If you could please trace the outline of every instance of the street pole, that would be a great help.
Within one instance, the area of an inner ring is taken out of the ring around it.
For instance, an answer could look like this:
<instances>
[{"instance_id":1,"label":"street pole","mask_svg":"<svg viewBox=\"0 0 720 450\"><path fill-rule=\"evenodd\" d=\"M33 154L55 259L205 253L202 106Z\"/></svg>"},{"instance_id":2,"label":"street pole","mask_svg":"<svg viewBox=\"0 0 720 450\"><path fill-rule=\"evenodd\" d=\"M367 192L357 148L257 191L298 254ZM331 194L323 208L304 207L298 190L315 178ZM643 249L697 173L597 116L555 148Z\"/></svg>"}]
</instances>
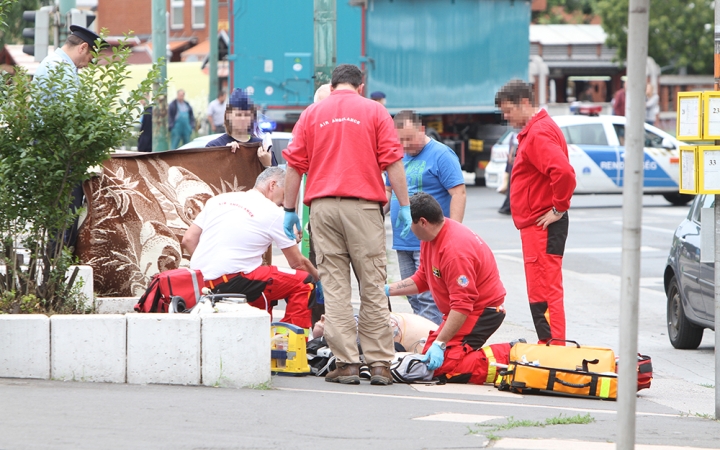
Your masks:
<instances>
[{"instance_id":1,"label":"street pole","mask_svg":"<svg viewBox=\"0 0 720 450\"><path fill-rule=\"evenodd\" d=\"M58 4L59 10L60 15L63 16L66 14L72 9L76 7L76 0L59 0Z\"/></svg>"},{"instance_id":2,"label":"street pole","mask_svg":"<svg viewBox=\"0 0 720 450\"><path fill-rule=\"evenodd\" d=\"M623 196L623 221L620 314L620 339L618 397L618 435L617 450L634 450L636 430L637 359L638 333L639 289L641 255L640 250L641 240L643 179L646 68L648 43L649 0L629 0L629 10L627 56L627 101L628 111L625 132L624 181Z\"/></svg>"},{"instance_id":3,"label":"street pole","mask_svg":"<svg viewBox=\"0 0 720 450\"><path fill-rule=\"evenodd\" d=\"M210 46L209 57L209 95L208 102L210 102L217 98L218 94L218 74L217 76L218 67L218 0L210 0L209 23L209 36L208 38Z\"/></svg>"},{"instance_id":4,"label":"street pole","mask_svg":"<svg viewBox=\"0 0 720 450\"><path fill-rule=\"evenodd\" d=\"M714 283L715 287L714 294L715 346L715 418L720 420L720 315L720 270L715 269L714 271ZM714 91L720 90L720 1L715 0L715 15L714 53ZM715 194L714 215L715 226L714 241L715 245L714 264L715 268L719 267L720 255L720 194ZM715 141L715 145L720 145L720 141Z\"/></svg>"},{"instance_id":5,"label":"street pole","mask_svg":"<svg viewBox=\"0 0 720 450\"><path fill-rule=\"evenodd\" d=\"M323 84L330 83L332 73L336 64L336 0L314 0L314 75L315 81L314 92Z\"/></svg>"},{"instance_id":6,"label":"street pole","mask_svg":"<svg viewBox=\"0 0 720 450\"><path fill-rule=\"evenodd\" d=\"M58 5L58 17L57 38L56 47L62 46L67 38L69 34L69 24L67 20L67 15L70 10L76 7L76 0L59 0Z\"/></svg>"},{"instance_id":7,"label":"street pole","mask_svg":"<svg viewBox=\"0 0 720 450\"><path fill-rule=\"evenodd\" d=\"M165 60L160 69L160 80L167 80L167 47L166 0L152 0L152 40L153 60L156 61L161 58ZM160 83L155 83L154 88L154 100L152 128L153 132L153 152L166 151L169 147L168 143L167 96L167 89L160 89Z\"/></svg>"}]
</instances>

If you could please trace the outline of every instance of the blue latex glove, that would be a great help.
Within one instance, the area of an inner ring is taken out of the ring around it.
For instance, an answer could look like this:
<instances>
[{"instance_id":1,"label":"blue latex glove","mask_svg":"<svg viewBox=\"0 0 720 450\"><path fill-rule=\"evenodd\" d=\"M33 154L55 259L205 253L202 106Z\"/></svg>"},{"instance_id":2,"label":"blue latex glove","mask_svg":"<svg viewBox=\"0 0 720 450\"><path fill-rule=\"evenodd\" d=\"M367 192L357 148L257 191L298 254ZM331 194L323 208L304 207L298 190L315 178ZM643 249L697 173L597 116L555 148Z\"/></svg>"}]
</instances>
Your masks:
<instances>
[{"instance_id":1,"label":"blue latex glove","mask_svg":"<svg viewBox=\"0 0 720 450\"><path fill-rule=\"evenodd\" d=\"M389 290L390 288L388 284L387 283L384 287L385 294L388 298L390 295Z\"/></svg>"},{"instance_id":2,"label":"blue latex glove","mask_svg":"<svg viewBox=\"0 0 720 450\"><path fill-rule=\"evenodd\" d=\"M297 227L297 230L301 230L300 220L296 212L290 212L286 211L284 218L284 230L287 237L291 239L295 240L296 238L293 227Z\"/></svg>"},{"instance_id":3,"label":"blue latex glove","mask_svg":"<svg viewBox=\"0 0 720 450\"><path fill-rule=\"evenodd\" d=\"M321 282L319 281L318 280L315 284L316 296L316 303L319 304L324 304L324 293Z\"/></svg>"},{"instance_id":4,"label":"blue latex glove","mask_svg":"<svg viewBox=\"0 0 720 450\"><path fill-rule=\"evenodd\" d=\"M429 370L434 370L438 368L443 364L444 360L444 352L436 342L433 343L426 353L425 358L421 361L427 363Z\"/></svg>"},{"instance_id":5,"label":"blue latex glove","mask_svg":"<svg viewBox=\"0 0 720 450\"><path fill-rule=\"evenodd\" d=\"M399 212L395 224L395 228L402 228L401 237L404 238L409 234L412 221L410 208L409 204L405 206L400 206Z\"/></svg>"}]
</instances>

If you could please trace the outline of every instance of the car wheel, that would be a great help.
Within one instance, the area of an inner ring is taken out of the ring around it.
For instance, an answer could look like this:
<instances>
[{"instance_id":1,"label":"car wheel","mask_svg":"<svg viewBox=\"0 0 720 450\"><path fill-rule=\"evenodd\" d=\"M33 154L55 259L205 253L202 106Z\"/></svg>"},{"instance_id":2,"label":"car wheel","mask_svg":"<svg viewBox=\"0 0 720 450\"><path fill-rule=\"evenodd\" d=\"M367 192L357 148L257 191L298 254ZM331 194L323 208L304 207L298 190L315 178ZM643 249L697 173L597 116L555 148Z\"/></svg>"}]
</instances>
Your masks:
<instances>
[{"instance_id":1,"label":"car wheel","mask_svg":"<svg viewBox=\"0 0 720 450\"><path fill-rule=\"evenodd\" d=\"M674 206L682 206L688 203L694 199L694 195L687 194L673 193L663 194L663 197Z\"/></svg>"},{"instance_id":2,"label":"car wheel","mask_svg":"<svg viewBox=\"0 0 720 450\"><path fill-rule=\"evenodd\" d=\"M674 276L670 281L667 293L667 311L668 333L670 341L674 348L681 349L696 349L701 344L704 329L692 323L686 318L677 281Z\"/></svg>"}]
</instances>

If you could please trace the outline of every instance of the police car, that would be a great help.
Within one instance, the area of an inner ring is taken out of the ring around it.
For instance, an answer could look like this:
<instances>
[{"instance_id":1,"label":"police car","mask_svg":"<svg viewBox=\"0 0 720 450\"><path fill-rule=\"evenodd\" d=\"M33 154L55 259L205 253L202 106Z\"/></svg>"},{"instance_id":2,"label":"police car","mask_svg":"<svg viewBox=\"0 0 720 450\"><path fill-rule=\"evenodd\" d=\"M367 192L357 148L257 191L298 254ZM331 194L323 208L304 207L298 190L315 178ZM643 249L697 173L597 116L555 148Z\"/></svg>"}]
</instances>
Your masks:
<instances>
[{"instance_id":1,"label":"police car","mask_svg":"<svg viewBox=\"0 0 720 450\"><path fill-rule=\"evenodd\" d=\"M568 115L553 117L565 136L568 147L569 158L576 174L577 184L574 194L597 194L622 193L624 170L624 143L626 118L622 116L601 116ZM649 124L645 124L644 173L644 184L643 193L648 194L660 194L673 205L683 205L692 200L693 196L678 193L679 171L678 149L683 143L667 133ZM508 133L500 139L492 151L491 160L486 169L486 186L495 189L499 186L505 169L508 149L512 134Z\"/></svg>"}]
</instances>

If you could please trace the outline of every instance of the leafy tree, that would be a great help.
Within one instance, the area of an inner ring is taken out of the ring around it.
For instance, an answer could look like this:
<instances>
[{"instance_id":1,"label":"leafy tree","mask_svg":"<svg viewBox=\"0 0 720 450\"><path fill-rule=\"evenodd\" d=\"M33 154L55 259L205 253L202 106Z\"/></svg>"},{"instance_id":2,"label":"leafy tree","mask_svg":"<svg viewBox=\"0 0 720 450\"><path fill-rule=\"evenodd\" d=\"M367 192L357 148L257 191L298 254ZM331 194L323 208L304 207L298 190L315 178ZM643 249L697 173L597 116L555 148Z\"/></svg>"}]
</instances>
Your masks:
<instances>
[{"instance_id":1,"label":"leafy tree","mask_svg":"<svg viewBox=\"0 0 720 450\"><path fill-rule=\"evenodd\" d=\"M674 72L683 67L687 67L689 73L706 74L713 72L714 35L713 37L714 5L713 0L650 0L648 54L662 67L667 67ZM602 17L602 24L607 36L607 46L618 48L618 59L625 62L627 50L628 0L598 0L595 10Z\"/></svg>"},{"instance_id":2,"label":"leafy tree","mask_svg":"<svg viewBox=\"0 0 720 450\"><path fill-rule=\"evenodd\" d=\"M594 17L594 7L598 0L548 0L546 10L533 12L533 22L540 24L578 24L589 23Z\"/></svg>"},{"instance_id":3,"label":"leafy tree","mask_svg":"<svg viewBox=\"0 0 720 450\"><path fill-rule=\"evenodd\" d=\"M110 156L111 150L130 136L134 121L143 109L140 100L152 90L152 84L159 79L160 66L156 63L147 76L134 90L126 94L124 83L129 73L127 60L131 50L122 43L109 54L96 55L96 62L79 72L79 86L63 75L59 64L42 83L34 83L22 68L18 67L15 75L5 75L0 86L0 226L0 264L6 267L5 274L0 273L0 312L70 312L82 310L73 300L73 279L65 279L67 268L72 262L71 250L63 244L65 233L78 214L69 209L73 188L90 177L89 168L99 165ZM18 248L29 249L29 262L26 266Z\"/></svg>"},{"instance_id":4,"label":"leafy tree","mask_svg":"<svg viewBox=\"0 0 720 450\"><path fill-rule=\"evenodd\" d=\"M23 42L22 33L23 28L29 27L30 24L22 20L23 12L27 10L36 10L43 4L48 3L38 0L3 0L0 4L0 8L2 8L2 13L5 17L5 22L0 30L0 45L11 44L18 44Z\"/></svg>"}]
</instances>

